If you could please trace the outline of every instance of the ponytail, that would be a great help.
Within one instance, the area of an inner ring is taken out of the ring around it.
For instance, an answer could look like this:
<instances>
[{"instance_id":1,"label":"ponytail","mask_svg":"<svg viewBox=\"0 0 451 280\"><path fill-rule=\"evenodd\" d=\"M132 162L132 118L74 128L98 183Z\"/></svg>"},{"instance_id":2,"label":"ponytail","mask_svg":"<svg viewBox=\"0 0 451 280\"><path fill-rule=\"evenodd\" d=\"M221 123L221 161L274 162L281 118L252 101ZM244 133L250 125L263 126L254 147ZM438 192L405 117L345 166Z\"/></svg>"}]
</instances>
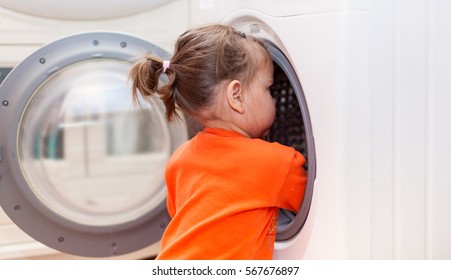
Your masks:
<instances>
[{"instance_id":1,"label":"ponytail","mask_svg":"<svg viewBox=\"0 0 451 280\"><path fill-rule=\"evenodd\" d=\"M169 62L153 56L148 55L133 65L129 73L129 79L132 83L132 95L133 101L138 105L140 97L147 101L151 101L152 97L155 96L161 99L166 108L166 116L168 120L172 120L174 115L177 115L174 95L175 91L175 87L174 83L175 79L175 73L172 69L168 67ZM164 86L159 87L160 78L161 74L166 74L168 78L168 82Z\"/></svg>"}]
</instances>

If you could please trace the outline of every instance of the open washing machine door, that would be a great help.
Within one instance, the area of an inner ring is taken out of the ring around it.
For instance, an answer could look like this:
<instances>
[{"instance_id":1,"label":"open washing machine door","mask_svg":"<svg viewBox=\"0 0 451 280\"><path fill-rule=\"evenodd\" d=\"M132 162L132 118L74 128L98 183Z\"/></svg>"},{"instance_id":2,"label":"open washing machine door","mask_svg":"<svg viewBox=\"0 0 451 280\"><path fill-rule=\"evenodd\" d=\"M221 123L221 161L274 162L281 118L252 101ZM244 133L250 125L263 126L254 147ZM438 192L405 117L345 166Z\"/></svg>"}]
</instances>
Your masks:
<instances>
[{"instance_id":1,"label":"open washing machine door","mask_svg":"<svg viewBox=\"0 0 451 280\"><path fill-rule=\"evenodd\" d=\"M166 211L164 173L166 163L174 149L188 139L187 127L182 121L166 122L163 105L157 100L151 105L143 102L143 107L133 106L127 76L134 60L150 53L165 58L169 57L168 53L147 41L124 34L103 32L78 34L60 39L44 46L32 54L14 68L0 86L0 202L3 209L14 222L26 233L46 245L62 252L80 256L101 257L120 255L141 249L158 241L170 219Z\"/></svg>"},{"instance_id":2,"label":"open washing machine door","mask_svg":"<svg viewBox=\"0 0 451 280\"><path fill-rule=\"evenodd\" d=\"M295 68L288 55L288 51L277 36L277 32L274 31L269 24L265 22L263 14L255 13L249 10L239 10L224 19L224 22L245 33L249 33L259 38L264 41L272 58L274 66L274 82L271 89L271 93L276 102L276 117L267 137L268 141L280 143L294 148L305 156L307 163L304 167L308 173L307 183L301 207L297 213L293 213L285 210L280 210L279 214L276 239L276 248L285 246L297 238L306 223L311 207L316 176L316 156L312 125L305 95Z\"/></svg>"}]
</instances>

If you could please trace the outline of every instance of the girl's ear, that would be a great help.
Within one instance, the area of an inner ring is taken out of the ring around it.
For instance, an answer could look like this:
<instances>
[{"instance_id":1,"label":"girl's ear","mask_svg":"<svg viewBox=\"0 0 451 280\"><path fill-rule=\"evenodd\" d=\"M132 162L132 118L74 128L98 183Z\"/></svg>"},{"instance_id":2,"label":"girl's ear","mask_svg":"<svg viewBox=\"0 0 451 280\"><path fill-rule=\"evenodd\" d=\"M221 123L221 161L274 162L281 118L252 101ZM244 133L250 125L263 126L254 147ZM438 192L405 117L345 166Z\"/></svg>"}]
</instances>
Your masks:
<instances>
[{"instance_id":1,"label":"girl's ear","mask_svg":"<svg viewBox=\"0 0 451 280\"><path fill-rule=\"evenodd\" d=\"M245 113L245 109L243 95L243 88L241 82L237 80L233 80L228 84L227 89L227 93L226 93L229 106L235 111L241 114Z\"/></svg>"}]
</instances>

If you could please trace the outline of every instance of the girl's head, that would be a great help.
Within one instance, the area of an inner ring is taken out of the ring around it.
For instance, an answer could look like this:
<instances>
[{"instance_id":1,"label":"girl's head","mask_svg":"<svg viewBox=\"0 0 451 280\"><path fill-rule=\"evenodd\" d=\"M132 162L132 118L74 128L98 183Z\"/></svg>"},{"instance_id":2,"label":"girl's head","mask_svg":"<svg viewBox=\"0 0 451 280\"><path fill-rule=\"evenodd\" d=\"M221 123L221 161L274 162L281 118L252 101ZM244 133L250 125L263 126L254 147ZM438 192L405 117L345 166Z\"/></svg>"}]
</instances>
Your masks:
<instances>
[{"instance_id":1,"label":"girl's head","mask_svg":"<svg viewBox=\"0 0 451 280\"><path fill-rule=\"evenodd\" d=\"M162 59L151 55L134 65L130 73L130 78L133 84L133 95L136 101L139 95L146 97L156 94L162 99L165 105L167 118L172 120L177 108L205 124L205 121L214 118L216 113L216 98L231 81L238 80L243 90L249 87L259 70L263 69L269 62L272 66L270 55L262 42L252 36L240 32L229 26L221 25L209 25L187 31L178 38L172 58L164 66L169 66L164 73L168 78L168 83L162 86L158 82L164 68Z\"/></svg>"}]
</instances>

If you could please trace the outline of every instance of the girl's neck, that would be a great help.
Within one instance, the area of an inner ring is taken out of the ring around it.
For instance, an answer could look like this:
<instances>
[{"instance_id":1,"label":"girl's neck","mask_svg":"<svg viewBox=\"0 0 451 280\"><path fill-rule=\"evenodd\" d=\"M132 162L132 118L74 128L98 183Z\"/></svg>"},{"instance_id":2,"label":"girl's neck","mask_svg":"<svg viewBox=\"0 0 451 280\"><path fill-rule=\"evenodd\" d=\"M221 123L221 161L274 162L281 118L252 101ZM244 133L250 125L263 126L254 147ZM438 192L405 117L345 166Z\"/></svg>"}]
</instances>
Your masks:
<instances>
[{"instance_id":1,"label":"girl's neck","mask_svg":"<svg viewBox=\"0 0 451 280\"><path fill-rule=\"evenodd\" d=\"M207 127L214 128L218 128L233 131L238 133L246 137L250 138L250 136L243 130L234 124L229 122L225 122L221 120L215 119L217 120L207 120L204 122L204 126Z\"/></svg>"}]
</instances>

